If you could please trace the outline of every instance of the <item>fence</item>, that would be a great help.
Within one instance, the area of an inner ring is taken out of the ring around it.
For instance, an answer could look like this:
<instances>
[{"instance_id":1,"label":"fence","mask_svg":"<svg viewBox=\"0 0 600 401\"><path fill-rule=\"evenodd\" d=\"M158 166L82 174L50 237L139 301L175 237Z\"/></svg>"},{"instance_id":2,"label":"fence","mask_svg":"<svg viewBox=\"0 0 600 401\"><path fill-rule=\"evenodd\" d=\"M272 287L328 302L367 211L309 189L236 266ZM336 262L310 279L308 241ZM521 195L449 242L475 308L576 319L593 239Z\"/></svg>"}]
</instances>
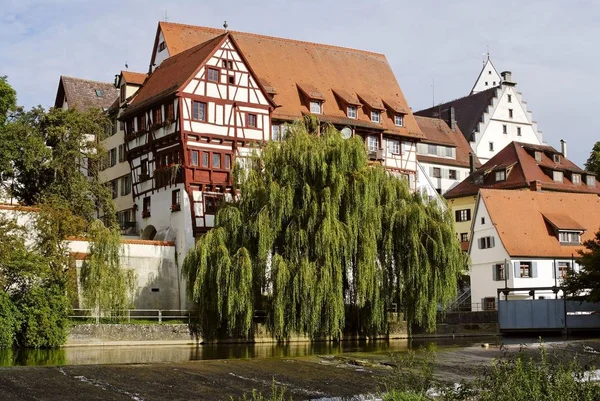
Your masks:
<instances>
[{"instance_id":1,"label":"fence","mask_svg":"<svg viewBox=\"0 0 600 401\"><path fill-rule=\"evenodd\" d=\"M73 309L73 315L69 316L71 320L78 321L94 320L96 324L103 323L111 323L116 321L121 322L130 322L133 320L156 320L159 324L164 321L183 320L189 323L192 311L186 310L172 310L150 309L134 309L110 311L104 311L100 313L95 309Z\"/></svg>"}]
</instances>

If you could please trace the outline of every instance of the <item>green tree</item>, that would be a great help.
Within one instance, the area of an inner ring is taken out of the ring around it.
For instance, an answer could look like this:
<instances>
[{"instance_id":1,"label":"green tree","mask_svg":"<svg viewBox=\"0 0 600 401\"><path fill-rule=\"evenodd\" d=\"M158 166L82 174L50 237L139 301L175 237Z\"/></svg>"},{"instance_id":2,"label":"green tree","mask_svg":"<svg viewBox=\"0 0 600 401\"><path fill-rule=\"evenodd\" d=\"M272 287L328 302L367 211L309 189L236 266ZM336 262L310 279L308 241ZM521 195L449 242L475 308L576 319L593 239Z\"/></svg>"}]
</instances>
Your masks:
<instances>
[{"instance_id":1,"label":"green tree","mask_svg":"<svg viewBox=\"0 0 600 401\"><path fill-rule=\"evenodd\" d=\"M16 92L11 86L8 82L6 76L1 76L0 79L0 128L5 125L5 123L10 113L16 110Z\"/></svg>"},{"instance_id":2,"label":"green tree","mask_svg":"<svg viewBox=\"0 0 600 401\"><path fill-rule=\"evenodd\" d=\"M595 175L600 177L600 142L596 142L585 165L587 171L593 172Z\"/></svg>"},{"instance_id":3,"label":"green tree","mask_svg":"<svg viewBox=\"0 0 600 401\"><path fill-rule=\"evenodd\" d=\"M595 234L595 237L584 242L585 249L581 251L577 262L581 267L580 272L573 272L567 276L564 284L570 293L576 295L585 294L585 299L590 302L600 302L600 231Z\"/></svg>"},{"instance_id":4,"label":"green tree","mask_svg":"<svg viewBox=\"0 0 600 401\"><path fill-rule=\"evenodd\" d=\"M6 291L0 290L0 348L6 348L11 347L14 343L19 323L19 313Z\"/></svg>"},{"instance_id":5,"label":"green tree","mask_svg":"<svg viewBox=\"0 0 600 401\"><path fill-rule=\"evenodd\" d=\"M132 300L135 278L133 270L122 268L120 261L121 251L120 234L117 228L106 228L100 220L95 220L90 226L87 233L90 244L89 256L85 261L81 269L81 285L84 302L87 307L96 309L99 313L109 311L114 314L129 308L133 305Z\"/></svg>"},{"instance_id":6,"label":"green tree","mask_svg":"<svg viewBox=\"0 0 600 401\"><path fill-rule=\"evenodd\" d=\"M387 330L387 309L397 303L409 322L434 328L438 304L446 305L456 294L458 273L463 269L465 260L455 237L450 213L417 193L411 194L405 181L395 177L379 166L369 166L365 144L357 137L345 141L331 125L324 126L321 135L313 135L308 131L319 123L310 120L292 125L284 143L268 143L259 156L254 155L245 171L238 171L239 200L223 204L217 215L215 228L202 237L186 257L183 267L188 283L188 294L198 303L203 335L207 337L222 335L250 336L254 309L266 309L269 329L276 338L285 339L294 333L340 338L345 327L369 335Z\"/></svg>"}]
</instances>

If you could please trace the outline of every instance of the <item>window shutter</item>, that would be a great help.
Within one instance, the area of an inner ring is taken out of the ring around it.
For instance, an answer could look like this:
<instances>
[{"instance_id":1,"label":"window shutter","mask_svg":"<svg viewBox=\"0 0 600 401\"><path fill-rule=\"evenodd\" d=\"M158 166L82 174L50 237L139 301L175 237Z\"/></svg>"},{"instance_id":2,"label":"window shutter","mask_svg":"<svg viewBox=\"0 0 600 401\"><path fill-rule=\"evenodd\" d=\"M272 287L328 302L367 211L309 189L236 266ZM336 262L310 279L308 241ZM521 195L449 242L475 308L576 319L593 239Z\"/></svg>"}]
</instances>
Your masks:
<instances>
[{"instance_id":1,"label":"window shutter","mask_svg":"<svg viewBox=\"0 0 600 401\"><path fill-rule=\"evenodd\" d=\"M497 273L496 265L492 265L493 280L498 282Z\"/></svg>"},{"instance_id":2,"label":"window shutter","mask_svg":"<svg viewBox=\"0 0 600 401\"><path fill-rule=\"evenodd\" d=\"M467 209L467 220L471 220L471 209Z\"/></svg>"},{"instance_id":3,"label":"window shutter","mask_svg":"<svg viewBox=\"0 0 600 401\"><path fill-rule=\"evenodd\" d=\"M555 279L558 277L557 266L557 264L555 260L553 263L552 274L552 278Z\"/></svg>"},{"instance_id":4,"label":"window shutter","mask_svg":"<svg viewBox=\"0 0 600 401\"><path fill-rule=\"evenodd\" d=\"M537 262L532 262L532 276L533 278L537 278L538 276L537 266Z\"/></svg>"},{"instance_id":5,"label":"window shutter","mask_svg":"<svg viewBox=\"0 0 600 401\"><path fill-rule=\"evenodd\" d=\"M514 264L514 277L516 278L520 278L520 262L513 262Z\"/></svg>"},{"instance_id":6,"label":"window shutter","mask_svg":"<svg viewBox=\"0 0 600 401\"><path fill-rule=\"evenodd\" d=\"M483 249L483 240L484 240L483 238L479 238L478 241L479 249Z\"/></svg>"},{"instance_id":7,"label":"window shutter","mask_svg":"<svg viewBox=\"0 0 600 401\"><path fill-rule=\"evenodd\" d=\"M495 237L491 236L490 239L490 248L493 248L495 245Z\"/></svg>"},{"instance_id":8,"label":"window shutter","mask_svg":"<svg viewBox=\"0 0 600 401\"><path fill-rule=\"evenodd\" d=\"M460 221L460 214L458 210L456 211L455 212L455 221L458 222Z\"/></svg>"},{"instance_id":9,"label":"window shutter","mask_svg":"<svg viewBox=\"0 0 600 401\"><path fill-rule=\"evenodd\" d=\"M434 168L430 166L429 170L430 176L431 177L433 178L434 176Z\"/></svg>"}]
</instances>

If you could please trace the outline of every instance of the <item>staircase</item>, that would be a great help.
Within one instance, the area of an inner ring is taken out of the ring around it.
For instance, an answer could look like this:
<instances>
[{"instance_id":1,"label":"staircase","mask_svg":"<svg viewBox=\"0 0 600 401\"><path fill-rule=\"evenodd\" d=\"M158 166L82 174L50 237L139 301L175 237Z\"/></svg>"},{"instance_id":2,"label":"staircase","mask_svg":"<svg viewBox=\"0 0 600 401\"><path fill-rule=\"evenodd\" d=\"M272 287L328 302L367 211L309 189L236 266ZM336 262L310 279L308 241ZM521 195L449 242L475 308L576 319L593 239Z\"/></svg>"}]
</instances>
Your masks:
<instances>
[{"instance_id":1,"label":"staircase","mask_svg":"<svg viewBox=\"0 0 600 401\"><path fill-rule=\"evenodd\" d=\"M446 310L446 312L450 312L469 311L471 310L471 290L469 286L465 291L458 295L454 302L451 303Z\"/></svg>"}]
</instances>

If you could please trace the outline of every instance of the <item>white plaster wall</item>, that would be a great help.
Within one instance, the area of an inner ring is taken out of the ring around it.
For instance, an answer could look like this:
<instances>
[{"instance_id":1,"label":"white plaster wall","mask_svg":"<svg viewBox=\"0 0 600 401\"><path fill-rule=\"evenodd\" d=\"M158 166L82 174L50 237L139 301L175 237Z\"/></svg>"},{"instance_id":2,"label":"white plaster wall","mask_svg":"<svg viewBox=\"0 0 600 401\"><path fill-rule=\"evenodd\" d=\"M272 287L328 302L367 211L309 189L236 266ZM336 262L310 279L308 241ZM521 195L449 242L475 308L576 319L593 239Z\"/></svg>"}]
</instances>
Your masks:
<instances>
[{"instance_id":1,"label":"white plaster wall","mask_svg":"<svg viewBox=\"0 0 600 401\"><path fill-rule=\"evenodd\" d=\"M439 188L443 194L457 185L463 180L469 176L469 168L464 168L453 166L446 165L439 163L418 162L422 165L425 172L435 188ZM456 174L457 179L443 178L449 176L448 172L442 174L442 178L435 178L431 173L431 168L435 168L439 168L443 170L455 170L457 175Z\"/></svg>"},{"instance_id":2,"label":"white plaster wall","mask_svg":"<svg viewBox=\"0 0 600 401\"><path fill-rule=\"evenodd\" d=\"M158 47L163 40L164 42L164 37L162 32L159 32L159 39L156 45L157 46L155 50L156 54L153 67L152 65L151 67L153 72L165 59L169 58L169 53L168 48L164 47L166 48L161 52L158 51Z\"/></svg>"},{"instance_id":3,"label":"white plaster wall","mask_svg":"<svg viewBox=\"0 0 600 401\"><path fill-rule=\"evenodd\" d=\"M483 68L472 90L472 93L480 92L488 89L499 84L501 80L501 77L489 59L485 63Z\"/></svg>"}]
</instances>

